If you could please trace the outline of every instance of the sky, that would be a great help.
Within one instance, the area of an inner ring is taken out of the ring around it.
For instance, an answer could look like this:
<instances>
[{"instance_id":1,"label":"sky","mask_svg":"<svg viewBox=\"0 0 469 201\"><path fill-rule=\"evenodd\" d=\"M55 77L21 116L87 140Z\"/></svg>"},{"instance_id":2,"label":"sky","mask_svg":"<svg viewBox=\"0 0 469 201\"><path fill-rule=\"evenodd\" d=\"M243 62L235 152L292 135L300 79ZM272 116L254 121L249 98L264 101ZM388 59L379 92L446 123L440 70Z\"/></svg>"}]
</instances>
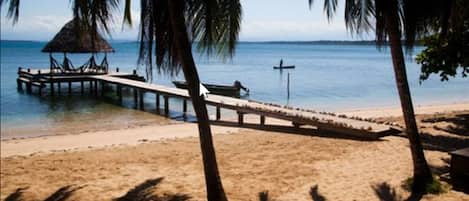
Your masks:
<instances>
[{"instance_id":1,"label":"sky","mask_svg":"<svg viewBox=\"0 0 469 201\"><path fill-rule=\"evenodd\" d=\"M340 0L337 14L331 22L328 22L322 9L322 1L316 1L311 10L309 9L308 0L241 0L243 11L240 36L240 41L301 41L324 40L354 40L367 39L366 37L352 36L347 32L343 18L343 1ZM21 0L19 22L13 26L11 21L5 17L7 5L1 11L1 40L23 40L46 41L50 40L60 29L64 24L72 18L72 13L69 0ZM112 25L113 29L111 36L112 40L136 40L138 37L138 31L139 1L134 0L132 4L132 12L134 24L132 28L122 28L122 12L118 12Z\"/></svg>"}]
</instances>

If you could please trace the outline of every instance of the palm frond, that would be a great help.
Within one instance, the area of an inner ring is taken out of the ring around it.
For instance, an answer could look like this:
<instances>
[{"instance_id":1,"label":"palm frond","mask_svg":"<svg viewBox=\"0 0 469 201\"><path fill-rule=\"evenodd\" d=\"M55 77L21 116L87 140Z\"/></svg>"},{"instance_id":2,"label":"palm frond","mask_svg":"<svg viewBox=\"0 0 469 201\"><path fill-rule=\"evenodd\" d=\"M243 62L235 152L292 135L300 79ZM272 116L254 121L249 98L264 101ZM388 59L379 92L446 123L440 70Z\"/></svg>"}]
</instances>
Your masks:
<instances>
[{"instance_id":1,"label":"palm frond","mask_svg":"<svg viewBox=\"0 0 469 201\"><path fill-rule=\"evenodd\" d=\"M132 20L131 7L131 0L125 0L124 8L123 23L124 24L126 24L130 26L131 28L132 24Z\"/></svg>"},{"instance_id":2,"label":"palm frond","mask_svg":"<svg viewBox=\"0 0 469 201\"><path fill-rule=\"evenodd\" d=\"M208 55L215 53L225 58L233 56L240 29L241 17L242 13L240 0L186 0L183 4L179 4L185 16L186 24L189 38L193 41L197 41L197 50ZM154 54L156 57L156 65L159 73L163 72L172 76L177 74L181 68L180 64L181 59L177 53L170 20L167 0L141 0L141 17L139 39L140 43L139 58L139 64L147 66L146 67L148 77L152 75L153 61L151 58Z\"/></svg>"},{"instance_id":3,"label":"palm frond","mask_svg":"<svg viewBox=\"0 0 469 201\"><path fill-rule=\"evenodd\" d=\"M17 23L19 18L19 14L20 0L0 0L0 9L2 8L4 4L8 4L9 1L9 5L7 13L7 18L12 19L12 23L15 24Z\"/></svg>"}]
</instances>

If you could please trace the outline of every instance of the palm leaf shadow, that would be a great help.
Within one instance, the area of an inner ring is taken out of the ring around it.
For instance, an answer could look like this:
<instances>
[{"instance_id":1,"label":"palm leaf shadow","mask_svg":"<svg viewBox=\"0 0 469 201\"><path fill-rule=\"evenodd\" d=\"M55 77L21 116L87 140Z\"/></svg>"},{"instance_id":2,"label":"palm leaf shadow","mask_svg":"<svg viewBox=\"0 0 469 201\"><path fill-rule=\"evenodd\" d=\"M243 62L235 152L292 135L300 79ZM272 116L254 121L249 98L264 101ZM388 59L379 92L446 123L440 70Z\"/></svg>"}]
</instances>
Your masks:
<instances>
[{"instance_id":1,"label":"palm leaf shadow","mask_svg":"<svg viewBox=\"0 0 469 201\"><path fill-rule=\"evenodd\" d=\"M259 195L259 201L269 201L269 198L268 191L261 191L263 192L259 192L258 197Z\"/></svg>"},{"instance_id":2,"label":"palm leaf shadow","mask_svg":"<svg viewBox=\"0 0 469 201\"><path fill-rule=\"evenodd\" d=\"M390 186L387 182L383 182L383 183L372 186L372 187L380 201L400 201L403 199L396 193L395 189Z\"/></svg>"},{"instance_id":3,"label":"palm leaf shadow","mask_svg":"<svg viewBox=\"0 0 469 201\"><path fill-rule=\"evenodd\" d=\"M159 178L153 179L149 179L129 190L126 194L121 197L115 199L112 201L185 201L191 198L189 196L185 194L163 194L162 196L153 194L153 191L157 186L163 180L163 176Z\"/></svg>"},{"instance_id":4,"label":"palm leaf shadow","mask_svg":"<svg viewBox=\"0 0 469 201\"><path fill-rule=\"evenodd\" d=\"M309 192L310 195L312 200L315 201L326 201L326 198L322 195L319 193L318 188L319 188L318 185L316 185L312 187L311 188Z\"/></svg>"},{"instance_id":5,"label":"palm leaf shadow","mask_svg":"<svg viewBox=\"0 0 469 201\"><path fill-rule=\"evenodd\" d=\"M78 190L83 188L85 186L80 186L66 185L68 186L61 187L47 198L43 201L63 201L67 200L70 196L72 196L74 192Z\"/></svg>"},{"instance_id":6,"label":"palm leaf shadow","mask_svg":"<svg viewBox=\"0 0 469 201\"><path fill-rule=\"evenodd\" d=\"M12 193L5 198L4 201L19 201L23 200L22 197L23 192L24 194L24 189L25 191L28 187L24 188L19 188L17 189Z\"/></svg>"}]
</instances>

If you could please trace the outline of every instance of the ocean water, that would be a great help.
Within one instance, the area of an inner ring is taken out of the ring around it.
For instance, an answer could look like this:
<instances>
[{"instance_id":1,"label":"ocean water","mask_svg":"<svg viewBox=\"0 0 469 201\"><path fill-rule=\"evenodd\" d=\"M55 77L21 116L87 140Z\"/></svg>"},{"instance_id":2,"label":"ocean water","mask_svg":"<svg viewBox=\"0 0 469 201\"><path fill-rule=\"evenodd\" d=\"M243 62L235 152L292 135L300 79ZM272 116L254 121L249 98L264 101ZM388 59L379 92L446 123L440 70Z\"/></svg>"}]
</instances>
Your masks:
<instances>
[{"instance_id":1,"label":"ocean water","mask_svg":"<svg viewBox=\"0 0 469 201\"><path fill-rule=\"evenodd\" d=\"M327 111L337 111L364 108L383 107L398 107L399 103L389 50L378 51L376 47L371 45L325 45L294 43L240 43L237 47L235 56L231 59L223 59L201 55L195 51L196 62L201 80L206 83L231 84L237 79L250 89L250 95L242 98ZM41 52L46 42L1 41L1 137L8 138L22 135L35 136L52 134L54 128L72 122L78 122L89 131L104 124L136 124L141 118L146 121L160 118L150 114L154 112L154 96L149 95L145 97L149 105L146 113L133 109L133 104L129 96L122 105L117 104L111 94L105 99L96 99L90 95L80 96L78 86L74 86L74 95L68 96L65 92L59 97L29 95L16 89L17 66L36 68L49 68L49 55ZM458 76L442 83L436 75L419 85L420 67L412 60L413 56L407 56L407 71L413 99L415 105L426 105L469 101L469 79ZM107 55L111 68L119 67L122 72L130 72L137 67L139 74L145 75L145 68L137 66L138 44L131 42L115 42L111 44L117 52ZM170 86L172 80L183 80L182 73L173 77L159 73L155 70L152 82ZM69 55L75 66L81 65L89 58L88 54ZM285 65L296 65L295 69L279 71L271 69L282 57ZM179 106L172 107L172 117L181 116ZM287 79L290 75L290 96L287 95ZM63 55L55 54L56 60L61 61ZM177 104L178 100L173 100L172 105ZM416 48L414 52L419 52L420 48ZM64 83L62 90L66 92Z\"/></svg>"}]
</instances>

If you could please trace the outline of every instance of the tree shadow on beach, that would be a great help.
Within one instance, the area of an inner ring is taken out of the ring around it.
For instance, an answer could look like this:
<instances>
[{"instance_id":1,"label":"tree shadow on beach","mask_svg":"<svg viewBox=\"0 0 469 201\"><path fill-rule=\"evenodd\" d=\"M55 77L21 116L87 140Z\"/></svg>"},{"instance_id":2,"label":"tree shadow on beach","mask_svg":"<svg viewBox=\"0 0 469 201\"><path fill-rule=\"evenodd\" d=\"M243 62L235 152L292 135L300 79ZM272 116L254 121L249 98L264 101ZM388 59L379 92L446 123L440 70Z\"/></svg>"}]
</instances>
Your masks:
<instances>
[{"instance_id":1,"label":"tree shadow on beach","mask_svg":"<svg viewBox=\"0 0 469 201\"><path fill-rule=\"evenodd\" d=\"M309 193L311 197L312 200L315 201L326 201L326 198L322 195L319 193L318 187L319 189L318 185L314 185L316 186L311 187Z\"/></svg>"},{"instance_id":2,"label":"tree shadow on beach","mask_svg":"<svg viewBox=\"0 0 469 201\"><path fill-rule=\"evenodd\" d=\"M86 186L79 186L69 185L60 188L52 194L47 198L43 201L64 201L71 197L76 191L85 187Z\"/></svg>"},{"instance_id":3,"label":"tree shadow on beach","mask_svg":"<svg viewBox=\"0 0 469 201\"><path fill-rule=\"evenodd\" d=\"M464 148L469 147L469 139L465 139L458 137L454 137L443 135L434 135L427 133L421 133L420 135L421 137L423 148L427 150L446 152L449 152Z\"/></svg>"},{"instance_id":4,"label":"tree shadow on beach","mask_svg":"<svg viewBox=\"0 0 469 201\"><path fill-rule=\"evenodd\" d=\"M269 196L268 191L261 191L263 192L259 192L258 197L259 197L259 201L269 201Z\"/></svg>"},{"instance_id":5,"label":"tree shadow on beach","mask_svg":"<svg viewBox=\"0 0 469 201\"><path fill-rule=\"evenodd\" d=\"M74 193L76 191L86 186L79 186L69 185L67 186L61 187L44 200L45 201L65 201L71 197ZM24 191L29 188L18 188L17 190L6 197L4 201L21 201L25 200L23 196Z\"/></svg>"},{"instance_id":6,"label":"tree shadow on beach","mask_svg":"<svg viewBox=\"0 0 469 201\"><path fill-rule=\"evenodd\" d=\"M437 117L422 119L421 121L424 123L436 123L443 122L448 123L450 124L444 127L434 126L433 128L437 130L441 130L447 132L451 134L463 136L469 136L469 114L458 114L452 117L444 117L446 116Z\"/></svg>"},{"instance_id":7,"label":"tree shadow on beach","mask_svg":"<svg viewBox=\"0 0 469 201\"><path fill-rule=\"evenodd\" d=\"M373 186L372 187L376 195L379 199L381 201L401 201L403 200L402 197L397 194L395 189L388 184L387 182L384 182Z\"/></svg>"},{"instance_id":8,"label":"tree shadow on beach","mask_svg":"<svg viewBox=\"0 0 469 201\"><path fill-rule=\"evenodd\" d=\"M25 190L29 188L27 187L23 188L19 188L17 189L12 193L5 198L4 201L23 201L22 197Z\"/></svg>"},{"instance_id":9,"label":"tree shadow on beach","mask_svg":"<svg viewBox=\"0 0 469 201\"><path fill-rule=\"evenodd\" d=\"M417 193L411 192L411 195L405 199L402 196L398 195L394 187L391 187L386 181L382 183L375 185L372 186L372 187L376 195L380 201L419 201L423 197L423 193Z\"/></svg>"},{"instance_id":10,"label":"tree shadow on beach","mask_svg":"<svg viewBox=\"0 0 469 201\"><path fill-rule=\"evenodd\" d=\"M217 120L219 121L211 121L210 124L213 125L232 127L239 127L252 129L259 130L274 132L278 132L290 134L309 136L323 137L328 138L341 139L345 139L361 141L381 141L379 138L366 136L350 135L328 131L318 129L310 128L297 127L280 125L263 125L252 123L248 123L244 122L241 126L236 122Z\"/></svg>"},{"instance_id":11,"label":"tree shadow on beach","mask_svg":"<svg viewBox=\"0 0 469 201\"><path fill-rule=\"evenodd\" d=\"M149 179L129 190L126 194L121 197L112 200L115 201L185 201L191 198L189 196L185 194L168 194L158 195L154 194L154 190L155 190L158 184L160 184L164 177L160 177L160 178L153 179Z\"/></svg>"}]
</instances>

